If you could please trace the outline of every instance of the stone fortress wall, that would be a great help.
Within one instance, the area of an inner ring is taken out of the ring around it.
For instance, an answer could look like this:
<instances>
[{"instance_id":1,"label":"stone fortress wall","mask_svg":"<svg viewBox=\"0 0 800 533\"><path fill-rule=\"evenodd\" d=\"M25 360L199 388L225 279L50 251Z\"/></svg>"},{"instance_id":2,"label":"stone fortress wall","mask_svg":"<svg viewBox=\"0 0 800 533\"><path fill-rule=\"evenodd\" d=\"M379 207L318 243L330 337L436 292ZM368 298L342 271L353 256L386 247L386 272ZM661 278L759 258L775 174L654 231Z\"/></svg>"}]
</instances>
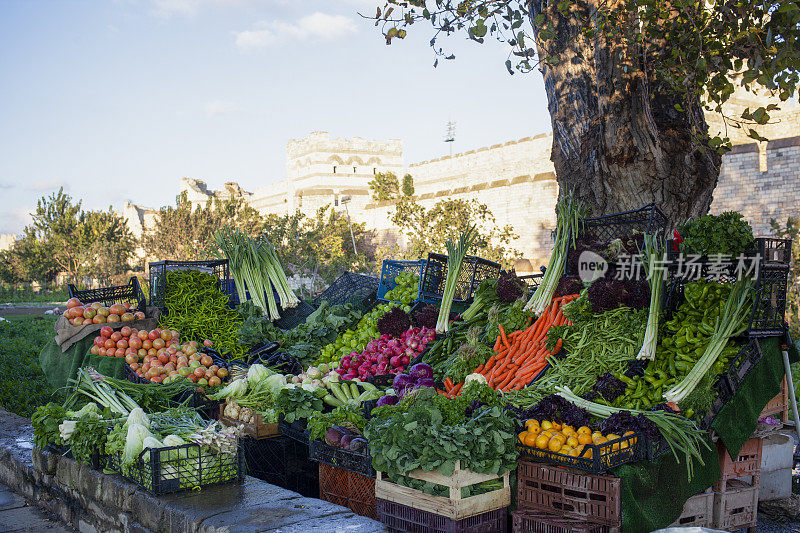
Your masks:
<instances>
[{"instance_id":1,"label":"stone fortress wall","mask_svg":"<svg viewBox=\"0 0 800 533\"><path fill-rule=\"evenodd\" d=\"M418 200L426 208L445 198L474 199L486 204L495 216L498 225L512 224L519 238L514 246L522 252L525 259L517 264L518 272L535 272L549 257L558 188L550 155L552 135L538 135L404 166L401 140L371 141L360 138L332 138L327 132L314 132L303 138L287 142L286 178L268 184L250 194L234 183L226 183L223 191L210 191L201 180L182 178L181 187L193 203L205 203L211 198L242 197L262 214L286 214L298 211L312 217L319 207L330 205L338 211L347 211L355 221L365 223L385 246L403 245L403 238L391 224L391 202L376 203L372 200L368 184L376 172L393 172L400 178L407 173L412 175ZM767 143L755 143L739 130L727 129L736 147L725 156L711 211L715 213L733 209L743 212L758 234L768 233L771 217L783 222L790 216L800 216L800 106L783 104L784 109L761 132L774 140ZM127 204L123 211L136 234L154 215L154 211ZM726 110L729 116L746 107L755 108L752 97L741 91L730 101ZM718 115L708 115L711 131L722 131L723 123Z\"/></svg>"}]
</instances>

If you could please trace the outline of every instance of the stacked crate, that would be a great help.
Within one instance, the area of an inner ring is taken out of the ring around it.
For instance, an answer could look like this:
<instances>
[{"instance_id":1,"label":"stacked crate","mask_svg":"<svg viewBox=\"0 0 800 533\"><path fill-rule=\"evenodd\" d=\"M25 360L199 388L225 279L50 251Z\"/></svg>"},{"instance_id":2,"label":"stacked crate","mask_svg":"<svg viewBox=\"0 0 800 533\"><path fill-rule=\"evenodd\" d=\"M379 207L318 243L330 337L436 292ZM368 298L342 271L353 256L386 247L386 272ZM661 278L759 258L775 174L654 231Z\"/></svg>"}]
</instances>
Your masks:
<instances>
[{"instance_id":1,"label":"stacked crate","mask_svg":"<svg viewBox=\"0 0 800 533\"><path fill-rule=\"evenodd\" d=\"M474 473L467 469L462 469L458 460L453 475L448 477L436 471L428 472L417 470L407 473L406 477L428 482L447 488L449 496L436 496L392 482L384 473L378 472L375 484L375 493L377 505L377 517L390 531L412 533L504 533L506 529L507 508L512 500L508 472L501 476ZM466 497L462 493L462 489L480 483L498 480L502 481L502 487Z\"/></svg>"},{"instance_id":2,"label":"stacked crate","mask_svg":"<svg viewBox=\"0 0 800 533\"><path fill-rule=\"evenodd\" d=\"M718 529L733 531L745 528L750 532L754 531L757 521L758 498L763 444L763 440L759 438L754 438L747 441L743 446L736 459L732 460L723 444L719 441L717 444L720 463L721 477L713 487L714 501L713 521L712 526Z\"/></svg>"},{"instance_id":3,"label":"stacked crate","mask_svg":"<svg viewBox=\"0 0 800 533\"><path fill-rule=\"evenodd\" d=\"M621 531L622 515L620 490L622 481L614 476L590 474L578 470L523 460L518 463L517 480L517 505L519 510L512 514L515 533L538 531L593 531L615 533ZM560 529L566 527L565 518L569 523L570 529Z\"/></svg>"}]
</instances>

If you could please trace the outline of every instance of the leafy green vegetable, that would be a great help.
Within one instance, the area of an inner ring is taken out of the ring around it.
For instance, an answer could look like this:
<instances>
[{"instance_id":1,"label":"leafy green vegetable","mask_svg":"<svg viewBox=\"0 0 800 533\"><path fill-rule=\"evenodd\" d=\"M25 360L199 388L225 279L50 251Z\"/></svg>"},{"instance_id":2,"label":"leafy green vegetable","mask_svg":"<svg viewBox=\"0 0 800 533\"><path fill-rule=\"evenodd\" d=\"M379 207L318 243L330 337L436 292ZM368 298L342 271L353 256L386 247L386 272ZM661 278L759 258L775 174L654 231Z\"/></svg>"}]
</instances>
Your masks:
<instances>
[{"instance_id":1,"label":"leafy green vegetable","mask_svg":"<svg viewBox=\"0 0 800 533\"><path fill-rule=\"evenodd\" d=\"M478 406L467 411L465 404L473 403L471 399L459 397L453 401L439 395L431 388L423 388L411 393L396 406L384 406L373 411L374 418L369 421L365 433L370 445L374 468L393 477L420 468L427 471L438 470L442 475L452 476L456 461L460 459L462 467L479 473L500 474L515 467L517 458L515 426L507 412L499 406Z\"/></svg>"},{"instance_id":2,"label":"leafy green vegetable","mask_svg":"<svg viewBox=\"0 0 800 533\"><path fill-rule=\"evenodd\" d=\"M66 417L66 410L60 405L53 403L49 403L35 409L31 418L32 426L34 430L34 444L40 448L44 448L50 443L58 445L62 445L63 441L60 436L59 431L59 425Z\"/></svg>"},{"instance_id":3,"label":"leafy green vegetable","mask_svg":"<svg viewBox=\"0 0 800 533\"><path fill-rule=\"evenodd\" d=\"M323 440L326 433L332 426L341 426L361 434L362 435L367 422L362 415L361 407L353 404L346 404L336 408L329 413L323 413L317 412L311 415L308 424L309 438L312 440Z\"/></svg>"},{"instance_id":4,"label":"leafy green vegetable","mask_svg":"<svg viewBox=\"0 0 800 533\"><path fill-rule=\"evenodd\" d=\"M753 230L749 223L744 219L742 214L734 211L728 211L717 215L706 215L682 225L679 229L683 242L681 249L682 253L703 255L722 254L737 256L753 246L754 242Z\"/></svg>"},{"instance_id":5,"label":"leafy green vegetable","mask_svg":"<svg viewBox=\"0 0 800 533\"><path fill-rule=\"evenodd\" d=\"M281 389L276 397L274 409L279 413L283 414L286 422L291 423L297 420L304 419L309 419L314 413L323 411L323 402L312 393L299 387Z\"/></svg>"},{"instance_id":6,"label":"leafy green vegetable","mask_svg":"<svg viewBox=\"0 0 800 533\"><path fill-rule=\"evenodd\" d=\"M81 417L77 420L75 429L69 439L68 443L73 456L76 461L87 464L91 464L92 455L97 454L102 454L105 449L108 433L108 420L94 415L89 414Z\"/></svg>"}]
</instances>

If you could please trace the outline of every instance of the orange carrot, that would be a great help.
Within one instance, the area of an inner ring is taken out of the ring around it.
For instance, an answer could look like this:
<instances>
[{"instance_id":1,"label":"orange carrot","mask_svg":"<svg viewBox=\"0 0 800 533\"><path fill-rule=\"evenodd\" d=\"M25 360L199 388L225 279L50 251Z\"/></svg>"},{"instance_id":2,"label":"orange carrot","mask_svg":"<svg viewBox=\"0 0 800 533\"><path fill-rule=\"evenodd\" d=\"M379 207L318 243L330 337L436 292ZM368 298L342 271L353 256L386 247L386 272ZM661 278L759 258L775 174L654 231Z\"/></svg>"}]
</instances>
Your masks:
<instances>
[{"instance_id":1,"label":"orange carrot","mask_svg":"<svg viewBox=\"0 0 800 533\"><path fill-rule=\"evenodd\" d=\"M444 382L445 390L448 392L452 390L454 386L454 385L450 379L449 378L445 378L443 384Z\"/></svg>"},{"instance_id":2,"label":"orange carrot","mask_svg":"<svg viewBox=\"0 0 800 533\"><path fill-rule=\"evenodd\" d=\"M510 348L509 342L503 327L502 324L498 324L498 328L500 332L503 342L505 346Z\"/></svg>"}]
</instances>

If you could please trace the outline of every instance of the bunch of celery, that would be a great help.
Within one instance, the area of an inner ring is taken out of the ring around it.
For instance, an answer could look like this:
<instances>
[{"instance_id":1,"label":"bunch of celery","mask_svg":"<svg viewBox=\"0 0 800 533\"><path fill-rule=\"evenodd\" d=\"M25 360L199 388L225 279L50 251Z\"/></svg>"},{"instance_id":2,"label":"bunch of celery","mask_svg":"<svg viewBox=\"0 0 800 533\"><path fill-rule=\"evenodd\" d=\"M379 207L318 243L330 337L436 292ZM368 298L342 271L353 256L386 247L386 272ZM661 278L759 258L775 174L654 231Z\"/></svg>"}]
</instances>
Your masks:
<instances>
[{"instance_id":1,"label":"bunch of celery","mask_svg":"<svg viewBox=\"0 0 800 533\"><path fill-rule=\"evenodd\" d=\"M533 312L536 316L540 316L550 304L560 279L564 272L567 255L569 248L574 247L579 227L585 214L584 207L574 198L574 194L571 190L560 198L557 205L557 224L554 242L554 249L540 284L533 294L525 309Z\"/></svg>"},{"instance_id":2,"label":"bunch of celery","mask_svg":"<svg viewBox=\"0 0 800 533\"><path fill-rule=\"evenodd\" d=\"M643 261L647 271L651 296L648 320L643 343L636 359L643 359L654 360L656 353L658 336L657 336L663 289L664 269L659 263L659 259L664 250L664 242L657 235L644 235L645 251Z\"/></svg>"},{"instance_id":3,"label":"bunch of celery","mask_svg":"<svg viewBox=\"0 0 800 533\"><path fill-rule=\"evenodd\" d=\"M246 289L250 291L250 296L258 307L273 320L280 318L272 287L274 286L278 294L282 309L295 308L300 302L290 287L282 266L276 252L270 242L264 237L254 240L240 230L227 227L219 230L215 233L215 239L219 248L228 260L240 302L246 301Z\"/></svg>"},{"instance_id":4,"label":"bunch of celery","mask_svg":"<svg viewBox=\"0 0 800 533\"><path fill-rule=\"evenodd\" d=\"M448 240L446 246L448 255L447 266L447 272L444 290L436 328L437 334L443 334L447 332L449 328L449 317L456 289L464 258L469 248L474 244L477 237L476 226L468 226L466 230L462 232L459 238L458 244Z\"/></svg>"}]
</instances>

